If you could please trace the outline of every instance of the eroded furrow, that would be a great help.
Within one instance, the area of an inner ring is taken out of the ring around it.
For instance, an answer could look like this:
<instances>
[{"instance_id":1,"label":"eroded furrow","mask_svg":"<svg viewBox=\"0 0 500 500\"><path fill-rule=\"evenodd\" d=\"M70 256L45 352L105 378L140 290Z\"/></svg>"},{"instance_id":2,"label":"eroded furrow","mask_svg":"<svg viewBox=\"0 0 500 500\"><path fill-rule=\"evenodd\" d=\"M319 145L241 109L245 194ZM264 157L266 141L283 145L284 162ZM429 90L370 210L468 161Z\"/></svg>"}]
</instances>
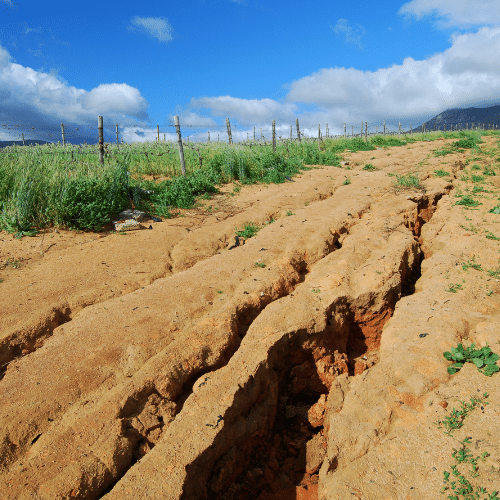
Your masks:
<instances>
[{"instance_id":1,"label":"eroded furrow","mask_svg":"<svg viewBox=\"0 0 500 500\"><path fill-rule=\"evenodd\" d=\"M412 288L419 275L421 252L417 241L418 231L411 232L404 223L413 217L416 223L421 214L413 202L395 197L390 207L387 203L372 207L363 221L354 225L338 250L315 262L304 280L289 294L271 303L255 318L242 341L226 365L199 378L183 406L153 450L127 472L105 498L122 498L127 494L139 498L256 498L264 491L275 493L314 481L326 455L323 421L327 407L342 406L342 400L325 397L336 385L341 389L346 377L362 373L377 362L382 330L391 316L403 290ZM154 482L152 478L167 474L168 482ZM388 226L400 230L384 231Z\"/></svg>"},{"instance_id":2,"label":"eroded furrow","mask_svg":"<svg viewBox=\"0 0 500 500\"><path fill-rule=\"evenodd\" d=\"M324 200L323 210L309 210L307 218L289 217L280 224L263 230L243 247L198 263L189 269L122 297L86 308L74 320L59 327L57 333L32 355L9 365L1 386L4 404L0 415L2 426L1 446L2 468L0 495L8 492L9 498L18 498L22 494L50 498L54 496L73 496L77 498L96 498L111 487L135 462L156 446L172 419L196 385L195 378L226 365L238 348L249 327L272 303L293 292L306 277L312 265L340 247L342 240L371 202L367 197L349 197L340 209L330 200ZM300 233L291 234L290 229L297 223L302 224ZM266 262L266 268L255 266L259 262ZM15 394L23 394L22 402Z\"/></svg>"}]
</instances>

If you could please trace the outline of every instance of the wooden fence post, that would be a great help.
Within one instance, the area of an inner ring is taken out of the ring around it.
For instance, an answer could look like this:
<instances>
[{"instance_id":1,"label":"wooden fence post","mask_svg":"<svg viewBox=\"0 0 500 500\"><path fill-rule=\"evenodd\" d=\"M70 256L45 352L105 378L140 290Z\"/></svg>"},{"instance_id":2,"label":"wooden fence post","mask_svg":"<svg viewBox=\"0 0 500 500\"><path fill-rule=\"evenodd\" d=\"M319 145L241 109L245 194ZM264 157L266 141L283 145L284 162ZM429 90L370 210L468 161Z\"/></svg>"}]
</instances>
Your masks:
<instances>
[{"instance_id":1,"label":"wooden fence post","mask_svg":"<svg viewBox=\"0 0 500 500\"><path fill-rule=\"evenodd\" d=\"M99 161L101 165L104 165L104 148L103 127L103 118L102 116L98 116L98 123L99 145Z\"/></svg>"},{"instance_id":2,"label":"wooden fence post","mask_svg":"<svg viewBox=\"0 0 500 500\"><path fill-rule=\"evenodd\" d=\"M254 125L254 142L256 139L256 132L255 134L256 130L256 128Z\"/></svg>"},{"instance_id":3,"label":"wooden fence post","mask_svg":"<svg viewBox=\"0 0 500 500\"><path fill-rule=\"evenodd\" d=\"M383 126L383 130L384 128L383 134L385 137L386 133L386 122L384 119Z\"/></svg>"},{"instance_id":4,"label":"wooden fence post","mask_svg":"<svg viewBox=\"0 0 500 500\"><path fill-rule=\"evenodd\" d=\"M319 123L318 128L318 148L320 151L321 147L321 127Z\"/></svg>"},{"instance_id":5,"label":"wooden fence post","mask_svg":"<svg viewBox=\"0 0 500 500\"><path fill-rule=\"evenodd\" d=\"M367 131L367 122L365 122L365 141L368 142Z\"/></svg>"},{"instance_id":6,"label":"wooden fence post","mask_svg":"<svg viewBox=\"0 0 500 500\"><path fill-rule=\"evenodd\" d=\"M160 140L159 133L159 125L157 125L157 140L158 144Z\"/></svg>"},{"instance_id":7,"label":"wooden fence post","mask_svg":"<svg viewBox=\"0 0 500 500\"><path fill-rule=\"evenodd\" d=\"M208 135L208 142L210 142L210 131L207 131Z\"/></svg>"},{"instance_id":8,"label":"wooden fence post","mask_svg":"<svg viewBox=\"0 0 500 500\"><path fill-rule=\"evenodd\" d=\"M65 124L61 123L62 136L63 148L65 145L65 136L64 125Z\"/></svg>"},{"instance_id":9,"label":"wooden fence post","mask_svg":"<svg viewBox=\"0 0 500 500\"><path fill-rule=\"evenodd\" d=\"M360 138L361 139L362 139L363 133L363 120L361 123Z\"/></svg>"},{"instance_id":10,"label":"wooden fence post","mask_svg":"<svg viewBox=\"0 0 500 500\"><path fill-rule=\"evenodd\" d=\"M273 153L276 153L276 139L275 124L275 120L273 120L272 123L272 139L273 149Z\"/></svg>"},{"instance_id":11,"label":"wooden fence post","mask_svg":"<svg viewBox=\"0 0 500 500\"><path fill-rule=\"evenodd\" d=\"M297 137L299 141L300 142L301 142L301 138L299 126L299 121L297 117L296 122Z\"/></svg>"},{"instance_id":12,"label":"wooden fence post","mask_svg":"<svg viewBox=\"0 0 500 500\"><path fill-rule=\"evenodd\" d=\"M344 138L348 137L346 135L346 124L344 121Z\"/></svg>"},{"instance_id":13,"label":"wooden fence post","mask_svg":"<svg viewBox=\"0 0 500 500\"><path fill-rule=\"evenodd\" d=\"M294 139L293 138L293 127L291 124L290 129L290 140Z\"/></svg>"},{"instance_id":14,"label":"wooden fence post","mask_svg":"<svg viewBox=\"0 0 500 500\"><path fill-rule=\"evenodd\" d=\"M353 139L354 135L354 132L353 127L352 125L352 131L351 136Z\"/></svg>"},{"instance_id":15,"label":"wooden fence post","mask_svg":"<svg viewBox=\"0 0 500 500\"><path fill-rule=\"evenodd\" d=\"M399 138L401 135L401 122L399 122Z\"/></svg>"},{"instance_id":16,"label":"wooden fence post","mask_svg":"<svg viewBox=\"0 0 500 500\"><path fill-rule=\"evenodd\" d=\"M227 118L226 121L227 130L228 134L228 138L229 144L232 144L232 140L231 129L229 118Z\"/></svg>"},{"instance_id":17,"label":"wooden fence post","mask_svg":"<svg viewBox=\"0 0 500 500\"><path fill-rule=\"evenodd\" d=\"M24 133L22 133L22 137L23 147L25 144Z\"/></svg>"},{"instance_id":18,"label":"wooden fence post","mask_svg":"<svg viewBox=\"0 0 500 500\"><path fill-rule=\"evenodd\" d=\"M178 115L174 116L174 122L177 134L178 140L179 152L182 174L184 176L186 176L186 170L184 154L182 141L181 134L179 119Z\"/></svg>"},{"instance_id":19,"label":"wooden fence post","mask_svg":"<svg viewBox=\"0 0 500 500\"><path fill-rule=\"evenodd\" d=\"M116 142L118 148L119 146L119 127L117 123L116 125Z\"/></svg>"},{"instance_id":20,"label":"wooden fence post","mask_svg":"<svg viewBox=\"0 0 500 500\"><path fill-rule=\"evenodd\" d=\"M329 138L329 131L328 122L326 125L326 137Z\"/></svg>"},{"instance_id":21,"label":"wooden fence post","mask_svg":"<svg viewBox=\"0 0 500 500\"><path fill-rule=\"evenodd\" d=\"M412 135L412 125L410 122L410 135Z\"/></svg>"}]
</instances>

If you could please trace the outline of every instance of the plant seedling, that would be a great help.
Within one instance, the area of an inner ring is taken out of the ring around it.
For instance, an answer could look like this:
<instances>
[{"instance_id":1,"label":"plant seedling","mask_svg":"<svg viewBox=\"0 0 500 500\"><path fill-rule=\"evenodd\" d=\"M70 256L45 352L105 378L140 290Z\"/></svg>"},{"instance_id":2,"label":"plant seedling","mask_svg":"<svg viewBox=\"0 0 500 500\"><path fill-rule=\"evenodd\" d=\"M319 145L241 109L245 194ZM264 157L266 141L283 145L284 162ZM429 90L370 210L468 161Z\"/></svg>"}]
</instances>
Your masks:
<instances>
[{"instance_id":1,"label":"plant seedling","mask_svg":"<svg viewBox=\"0 0 500 500\"><path fill-rule=\"evenodd\" d=\"M236 236L242 237L246 239L250 238L256 234L261 228L256 225L253 223L249 223L245 224L242 230L236 230Z\"/></svg>"},{"instance_id":2,"label":"plant seedling","mask_svg":"<svg viewBox=\"0 0 500 500\"><path fill-rule=\"evenodd\" d=\"M480 372L487 376L491 376L500 370L499 366L496 363L500 358L498 354L492 352L491 348L487 346L480 349L475 349L475 343L466 348L460 343L457 347L453 347L448 351L443 353L444 357L449 361L453 361L455 362L446 369L452 375L461 369L466 362L471 362L477 367Z\"/></svg>"},{"instance_id":3,"label":"plant seedling","mask_svg":"<svg viewBox=\"0 0 500 500\"><path fill-rule=\"evenodd\" d=\"M351 184L351 179L352 178L348 177L343 181L343 185L347 185Z\"/></svg>"},{"instance_id":4,"label":"plant seedling","mask_svg":"<svg viewBox=\"0 0 500 500\"><path fill-rule=\"evenodd\" d=\"M256 262L255 265L255 267L265 268L266 266L266 264L261 262Z\"/></svg>"},{"instance_id":5,"label":"plant seedling","mask_svg":"<svg viewBox=\"0 0 500 500\"><path fill-rule=\"evenodd\" d=\"M369 171L373 171L377 170L377 168L371 164L365 164L365 167L364 165L363 170Z\"/></svg>"}]
</instances>

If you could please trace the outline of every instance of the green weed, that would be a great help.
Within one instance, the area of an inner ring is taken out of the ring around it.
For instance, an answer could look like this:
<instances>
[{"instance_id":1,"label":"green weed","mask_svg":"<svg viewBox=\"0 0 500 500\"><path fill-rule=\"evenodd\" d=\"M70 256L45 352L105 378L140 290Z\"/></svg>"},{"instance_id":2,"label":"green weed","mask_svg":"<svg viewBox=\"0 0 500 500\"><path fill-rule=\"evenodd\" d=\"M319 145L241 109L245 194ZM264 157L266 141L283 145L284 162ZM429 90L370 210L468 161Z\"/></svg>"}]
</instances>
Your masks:
<instances>
[{"instance_id":1,"label":"green weed","mask_svg":"<svg viewBox=\"0 0 500 500\"><path fill-rule=\"evenodd\" d=\"M500 370L496 362L499 358L498 354L492 352L491 348L487 346L480 349L475 349L475 343L466 348L460 343L457 347L453 347L448 351L443 353L444 357L449 361L454 361L454 363L448 367L448 373L453 374L460 370L466 362L471 362L478 368L478 370L489 377Z\"/></svg>"},{"instance_id":2,"label":"green weed","mask_svg":"<svg viewBox=\"0 0 500 500\"><path fill-rule=\"evenodd\" d=\"M253 223L248 223L244 224L243 229L239 230L236 229L236 236L242 237L247 239L252 237L262 228L257 225Z\"/></svg>"}]
</instances>

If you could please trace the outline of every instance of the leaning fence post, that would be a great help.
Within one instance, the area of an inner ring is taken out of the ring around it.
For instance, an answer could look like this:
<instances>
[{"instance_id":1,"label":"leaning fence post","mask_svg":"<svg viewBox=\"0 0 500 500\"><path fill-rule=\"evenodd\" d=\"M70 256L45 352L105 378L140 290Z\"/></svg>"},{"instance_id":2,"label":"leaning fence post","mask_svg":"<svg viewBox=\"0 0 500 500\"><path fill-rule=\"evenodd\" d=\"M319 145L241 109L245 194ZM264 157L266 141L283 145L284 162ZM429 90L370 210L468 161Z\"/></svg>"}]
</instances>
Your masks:
<instances>
[{"instance_id":1,"label":"leaning fence post","mask_svg":"<svg viewBox=\"0 0 500 500\"><path fill-rule=\"evenodd\" d=\"M226 121L227 130L228 134L228 138L229 144L232 144L232 139L231 128L229 118L227 118Z\"/></svg>"},{"instance_id":2,"label":"leaning fence post","mask_svg":"<svg viewBox=\"0 0 500 500\"><path fill-rule=\"evenodd\" d=\"M275 124L275 120L273 120L272 123L272 139L273 149L273 153L276 153L276 141Z\"/></svg>"},{"instance_id":3,"label":"leaning fence post","mask_svg":"<svg viewBox=\"0 0 500 500\"><path fill-rule=\"evenodd\" d=\"M102 116L98 116L98 123L99 145L99 161L101 165L104 165L104 148L103 127L103 118Z\"/></svg>"},{"instance_id":4,"label":"leaning fence post","mask_svg":"<svg viewBox=\"0 0 500 500\"><path fill-rule=\"evenodd\" d=\"M63 148L65 145L65 136L64 125L65 124L61 123L62 136Z\"/></svg>"},{"instance_id":5,"label":"leaning fence post","mask_svg":"<svg viewBox=\"0 0 500 500\"><path fill-rule=\"evenodd\" d=\"M179 151L180 160L182 173L183 176L186 176L186 169L184 155L181 133L179 120L179 116L175 115L177 116L174 116L174 122L177 134L178 139Z\"/></svg>"}]
</instances>

